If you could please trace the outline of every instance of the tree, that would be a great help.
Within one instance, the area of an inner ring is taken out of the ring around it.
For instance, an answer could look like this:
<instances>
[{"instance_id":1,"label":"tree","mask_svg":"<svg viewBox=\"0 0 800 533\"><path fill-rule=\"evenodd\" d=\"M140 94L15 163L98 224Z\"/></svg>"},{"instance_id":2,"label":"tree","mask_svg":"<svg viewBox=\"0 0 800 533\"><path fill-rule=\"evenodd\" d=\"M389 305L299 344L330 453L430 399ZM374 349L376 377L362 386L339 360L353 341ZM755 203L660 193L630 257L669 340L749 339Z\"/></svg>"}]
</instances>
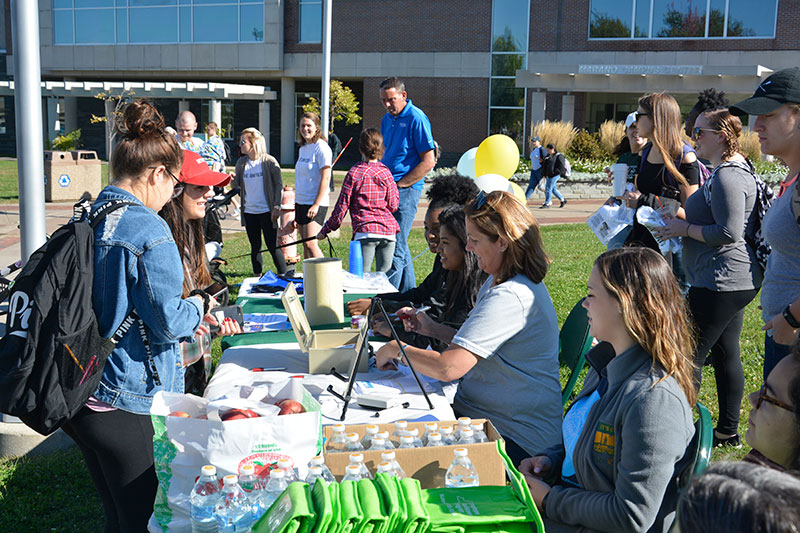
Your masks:
<instances>
[{"instance_id":1,"label":"tree","mask_svg":"<svg viewBox=\"0 0 800 533\"><path fill-rule=\"evenodd\" d=\"M592 38L625 38L630 37L630 27L622 19L618 18L612 17L606 13L600 13L592 11L592 20L590 30L590 34Z\"/></svg>"},{"instance_id":2,"label":"tree","mask_svg":"<svg viewBox=\"0 0 800 533\"><path fill-rule=\"evenodd\" d=\"M338 80L331 80L330 85L330 131L333 132L335 121L343 122L347 125L355 124L361 121L361 117L358 113L359 103L351 89ZM315 97L311 97L309 102L303 106L303 112L312 112L321 116L321 103Z\"/></svg>"}]
</instances>

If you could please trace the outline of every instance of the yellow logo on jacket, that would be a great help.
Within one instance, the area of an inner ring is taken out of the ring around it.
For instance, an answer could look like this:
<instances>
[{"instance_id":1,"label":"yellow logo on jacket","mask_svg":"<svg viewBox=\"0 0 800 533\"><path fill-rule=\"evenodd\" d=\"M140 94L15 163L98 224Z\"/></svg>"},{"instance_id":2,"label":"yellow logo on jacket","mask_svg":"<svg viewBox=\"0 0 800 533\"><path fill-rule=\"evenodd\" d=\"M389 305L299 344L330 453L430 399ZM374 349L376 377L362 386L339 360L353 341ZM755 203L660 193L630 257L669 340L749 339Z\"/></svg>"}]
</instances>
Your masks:
<instances>
[{"instance_id":1,"label":"yellow logo on jacket","mask_svg":"<svg viewBox=\"0 0 800 533\"><path fill-rule=\"evenodd\" d=\"M608 461L612 462L615 451L615 432L613 426L599 421L595 432L593 448L594 452L609 456Z\"/></svg>"}]
</instances>

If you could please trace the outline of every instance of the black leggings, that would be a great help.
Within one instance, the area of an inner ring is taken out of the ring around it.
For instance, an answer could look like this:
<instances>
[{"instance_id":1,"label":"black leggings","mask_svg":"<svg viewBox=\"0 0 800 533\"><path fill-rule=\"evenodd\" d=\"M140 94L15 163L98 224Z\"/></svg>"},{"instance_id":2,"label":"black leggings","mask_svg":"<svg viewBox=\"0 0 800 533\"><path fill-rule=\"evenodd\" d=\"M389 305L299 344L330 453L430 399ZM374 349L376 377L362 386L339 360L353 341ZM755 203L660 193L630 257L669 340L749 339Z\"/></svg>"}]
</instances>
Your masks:
<instances>
[{"instance_id":1,"label":"black leggings","mask_svg":"<svg viewBox=\"0 0 800 533\"><path fill-rule=\"evenodd\" d=\"M153 429L150 416L134 414L120 410L96 412L84 407L61 428L79 445L90 475L102 501L105 515L105 532L145 532L152 512L157 488L157 480L154 468L153 443Z\"/></svg>"},{"instance_id":2,"label":"black leggings","mask_svg":"<svg viewBox=\"0 0 800 533\"><path fill-rule=\"evenodd\" d=\"M251 261L254 274L261 276L263 272L263 263L262 254L260 253L262 244L261 238L262 234L267 248L270 252L278 274L280 275L286 273L287 267L283 253L276 249L277 241L277 227L273 224L270 211L262 214L255 214L243 213L245 227L251 250Z\"/></svg>"},{"instance_id":3,"label":"black leggings","mask_svg":"<svg viewBox=\"0 0 800 533\"><path fill-rule=\"evenodd\" d=\"M696 287L690 287L688 296L689 306L695 324L697 345L694 357L695 368L695 380L698 391L702 378L702 368L709 351L716 378L719 406L719 417L716 429L723 434L736 434L739 422L740 408L744 390L744 376L740 353L740 338L745 308L756 296L758 289L724 292L718 292Z\"/></svg>"}]
</instances>

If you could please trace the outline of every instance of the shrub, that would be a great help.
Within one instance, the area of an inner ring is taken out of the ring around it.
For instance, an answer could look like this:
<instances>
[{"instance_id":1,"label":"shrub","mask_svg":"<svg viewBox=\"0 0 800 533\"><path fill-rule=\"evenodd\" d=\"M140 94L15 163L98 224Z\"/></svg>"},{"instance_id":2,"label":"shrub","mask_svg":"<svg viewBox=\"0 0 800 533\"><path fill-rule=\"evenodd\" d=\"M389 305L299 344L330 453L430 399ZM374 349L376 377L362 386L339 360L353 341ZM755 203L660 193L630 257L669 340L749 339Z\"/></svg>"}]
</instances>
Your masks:
<instances>
[{"instance_id":1,"label":"shrub","mask_svg":"<svg viewBox=\"0 0 800 533\"><path fill-rule=\"evenodd\" d=\"M532 136L537 136L541 138L543 147L551 143L562 153L567 153L577 133L571 122L552 121L546 120L536 124L533 128Z\"/></svg>"},{"instance_id":2,"label":"shrub","mask_svg":"<svg viewBox=\"0 0 800 533\"><path fill-rule=\"evenodd\" d=\"M625 135L625 130L624 123L607 120L601 124L598 131L600 147L607 156L610 157L616 147Z\"/></svg>"},{"instance_id":3,"label":"shrub","mask_svg":"<svg viewBox=\"0 0 800 533\"><path fill-rule=\"evenodd\" d=\"M758 135L750 129L744 128L740 136L739 141L743 154L752 161L760 161L762 155L758 139Z\"/></svg>"},{"instance_id":4,"label":"shrub","mask_svg":"<svg viewBox=\"0 0 800 533\"><path fill-rule=\"evenodd\" d=\"M782 181L789 171L789 169L784 164L777 160L772 161L760 160L752 160L751 158L756 171L766 182L771 183Z\"/></svg>"},{"instance_id":5,"label":"shrub","mask_svg":"<svg viewBox=\"0 0 800 533\"><path fill-rule=\"evenodd\" d=\"M575 159L598 160L606 159L606 156L600 147L597 134L592 134L582 129L577 133L567 153L570 158Z\"/></svg>"},{"instance_id":6,"label":"shrub","mask_svg":"<svg viewBox=\"0 0 800 533\"><path fill-rule=\"evenodd\" d=\"M77 129L66 134L57 136L51 143L51 150L68 151L77 149L80 145L81 129Z\"/></svg>"},{"instance_id":7,"label":"shrub","mask_svg":"<svg viewBox=\"0 0 800 533\"><path fill-rule=\"evenodd\" d=\"M580 159L571 159L570 161L573 173L584 173L593 174L602 173L605 168L611 165L614 161L611 159L594 160Z\"/></svg>"}]
</instances>

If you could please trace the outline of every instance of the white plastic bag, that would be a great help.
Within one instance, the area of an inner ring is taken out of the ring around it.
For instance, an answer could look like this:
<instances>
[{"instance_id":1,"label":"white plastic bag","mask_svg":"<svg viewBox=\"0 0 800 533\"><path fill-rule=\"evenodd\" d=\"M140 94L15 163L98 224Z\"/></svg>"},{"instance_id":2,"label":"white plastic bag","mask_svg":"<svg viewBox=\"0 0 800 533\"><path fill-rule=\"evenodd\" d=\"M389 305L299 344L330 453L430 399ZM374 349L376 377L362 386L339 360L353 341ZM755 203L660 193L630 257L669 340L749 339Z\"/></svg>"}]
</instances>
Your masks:
<instances>
[{"instance_id":1,"label":"white plastic bag","mask_svg":"<svg viewBox=\"0 0 800 533\"><path fill-rule=\"evenodd\" d=\"M670 252L679 252L682 248L682 244L680 238L674 238L666 240L660 240L653 232L654 228L665 226L665 222L662 216L659 212L648 206L642 206L636 212L637 221L643 226L647 228L656 240L662 254L666 254Z\"/></svg>"},{"instance_id":2,"label":"white plastic bag","mask_svg":"<svg viewBox=\"0 0 800 533\"><path fill-rule=\"evenodd\" d=\"M254 464L257 475L266 476L279 459L291 458L303 477L308 461L322 451L322 439L320 405L297 380L291 379L266 386L233 388L228 396L211 401L196 396L162 392L156 393L151 410L151 416L154 427L154 449L155 469L159 484L152 516L148 525L149 531L191 531L189 516L189 495L202 466L208 463L216 466L219 479L228 474L238 474L241 467L247 464ZM288 397L301 403L307 409L305 413L279 416L274 402ZM256 418L223 421L219 418L232 408L249 409L261 415ZM190 414L190 418L168 415L176 410Z\"/></svg>"},{"instance_id":3,"label":"white plastic bag","mask_svg":"<svg viewBox=\"0 0 800 533\"><path fill-rule=\"evenodd\" d=\"M593 214L588 218L587 223L603 245L607 245L610 240L621 231L633 223L633 210L628 208L623 204L619 205L603 205Z\"/></svg>"}]
</instances>

